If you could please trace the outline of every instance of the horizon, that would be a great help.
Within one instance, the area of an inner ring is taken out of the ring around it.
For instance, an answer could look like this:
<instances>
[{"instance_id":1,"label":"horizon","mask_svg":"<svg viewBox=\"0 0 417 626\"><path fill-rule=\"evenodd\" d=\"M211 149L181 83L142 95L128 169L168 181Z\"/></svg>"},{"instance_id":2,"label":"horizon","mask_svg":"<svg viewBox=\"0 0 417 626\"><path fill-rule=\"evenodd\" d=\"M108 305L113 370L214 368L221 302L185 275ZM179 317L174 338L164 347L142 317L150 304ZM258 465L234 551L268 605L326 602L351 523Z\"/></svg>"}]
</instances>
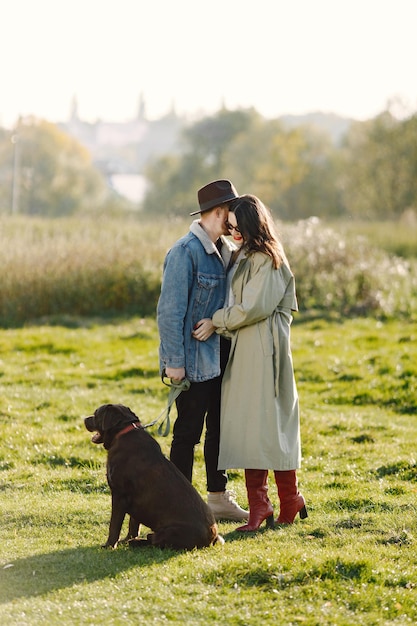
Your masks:
<instances>
[{"instance_id":1,"label":"horizon","mask_svg":"<svg viewBox=\"0 0 417 626\"><path fill-rule=\"evenodd\" d=\"M244 110L243 106L234 108L228 107L223 104L216 110L205 112L203 110L186 112L182 115L173 110L168 110L159 117L150 117L145 113L143 119L147 122L156 122L161 120L173 112L179 119L190 120L196 120L202 117L215 115L224 108L229 111ZM326 117L335 117L342 120L361 121L356 118L339 114L333 111L326 111L325 110L308 110L298 113L287 112L277 115L276 119L288 117L295 117L295 118L318 115ZM122 119L107 119L99 115L88 118L84 117L78 112L76 117L80 122L93 125L101 123L104 124L115 124L119 125L128 124L137 120L139 115L134 115L130 118ZM41 119L47 122L58 125L62 124L67 125L71 119L71 108L69 105L67 118L54 120L39 116L33 113L28 113L19 117L9 129L11 129L18 123L19 118L23 120L29 118ZM268 118L261 113L254 107L246 107L252 108L260 115L266 119L274 119ZM385 111L386 107L376 114L377 115ZM2 126L0 116L0 128Z\"/></svg>"}]
</instances>

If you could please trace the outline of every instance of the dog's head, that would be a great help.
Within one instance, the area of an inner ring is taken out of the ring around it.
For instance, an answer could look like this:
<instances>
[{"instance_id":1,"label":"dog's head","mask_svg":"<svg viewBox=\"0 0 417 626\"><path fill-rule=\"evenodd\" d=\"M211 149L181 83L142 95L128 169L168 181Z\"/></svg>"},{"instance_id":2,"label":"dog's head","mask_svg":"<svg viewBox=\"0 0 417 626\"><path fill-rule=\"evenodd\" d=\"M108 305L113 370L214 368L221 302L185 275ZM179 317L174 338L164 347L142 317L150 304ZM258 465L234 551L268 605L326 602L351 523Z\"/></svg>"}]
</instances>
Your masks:
<instances>
[{"instance_id":1,"label":"dog's head","mask_svg":"<svg viewBox=\"0 0 417 626\"><path fill-rule=\"evenodd\" d=\"M101 406L95 410L94 414L85 418L84 422L86 429L90 432L96 432L92 438L92 442L98 444L102 443L106 449L109 449L115 436L128 425L133 423L140 424L138 417L127 406L116 404L107 404Z\"/></svg>"}]
</instances>

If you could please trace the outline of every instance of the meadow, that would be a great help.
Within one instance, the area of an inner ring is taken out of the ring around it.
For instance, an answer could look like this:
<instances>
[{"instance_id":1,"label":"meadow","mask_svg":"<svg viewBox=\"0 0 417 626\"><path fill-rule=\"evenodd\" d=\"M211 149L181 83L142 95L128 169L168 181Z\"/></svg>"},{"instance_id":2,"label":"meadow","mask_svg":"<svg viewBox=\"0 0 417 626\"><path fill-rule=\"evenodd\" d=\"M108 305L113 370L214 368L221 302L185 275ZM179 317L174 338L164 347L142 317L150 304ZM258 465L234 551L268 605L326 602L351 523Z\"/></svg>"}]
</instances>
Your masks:
<instances>
[{"instance_id":1,"label":"meadow","mask_svg":"<svg viewBox=\"0 0 417 626\"><path fill-rule=\"evenodd\" d=\"M82 419L103 403L116 402L128 405L146 425L163 413L169 393L158 376L158 338L154 315L122 312L105 315L81 315L77 309L54 310L46 299L43 315L20 319L0 329L0 616L2 623L19 626L67 624L75 625L124 624L251 625L268 624L327 626L416 624L417 620L416 496L417 470L415 443L417 439L417 334L413 309L392 316L378 308L378 314L358 316L328 315L317 309L295 316L292 333L294 364L301 404L303 460L298 479L310 513L306 520L242 537L234 531L236 523L219 522L226 545L187 553L149 548L134 552L123 546L111 551L99 547L106 540L110 510L110 496L105 477L105 450L93 444ZM97 223L96 236L113 253L115 238L127 258L134 258L129 248L134 245L140 260L153 273L157 289L162 252L175 237L182 224L158 231L150 227L141 249L135 229L122 227L111 236ZM98 262L87 243L92 237L84 231L68 235L75 226L55 223L47 227L54 231L55 254L72 260L69 250L79 235L79 257L85 254L89 263ZM32 226L23 246L3 246L2 258L26 259L25 269L31 269L30 254L38 237L38 258L49 258L50 239L41 225L36 234ZM205 476L201 443L196 450L194 484L205 498ZM230 485L242 506L247 504L242 470L229 473ZM157 438L165 454L169 454L170 436ZM278 510L277 495L270 478L270 498ZM44 275L48 265L46 261L41 275L32 259L32 277ZM3 274L13 298L15 281ZM50 270L51 281L60 270L58 261ZM46 285L32 279L40 294ZM7 267L17 275L19 263ZM8 242L14 241L8 224ZM80 269L77 280L87 275ZM409 302L415 292L411 283Z\"/></svg>"}]
</instances>

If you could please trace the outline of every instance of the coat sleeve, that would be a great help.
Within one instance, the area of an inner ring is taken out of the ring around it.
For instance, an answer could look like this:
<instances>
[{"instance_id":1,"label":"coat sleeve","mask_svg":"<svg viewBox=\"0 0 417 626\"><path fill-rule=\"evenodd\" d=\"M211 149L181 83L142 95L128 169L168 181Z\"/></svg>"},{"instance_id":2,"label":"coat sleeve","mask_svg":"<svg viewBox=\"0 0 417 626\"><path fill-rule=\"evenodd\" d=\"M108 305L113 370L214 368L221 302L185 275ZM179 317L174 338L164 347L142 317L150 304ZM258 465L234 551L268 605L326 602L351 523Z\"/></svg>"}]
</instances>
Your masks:
<instances>
[{"instance_id":1,"label":"coat sleeve","mask_svg":"<svg viewBox=\"0 0 417 626\"><path fill-rule=\"evenodd\" d=\"M232 331L258 322L270 316L284 297L291 275L284 271L285 265L277 269L273 268L272 261L268 255L256 253L250 257L251 268L250 277L247 283L243 286L241 303L217 310L213 317L213 323L217 328L219 332Z\"/></svg>"},{"instance_id":2,"label":"coat sleeve","mask_svg":"<svg viewBox=\"0 0 417 626\"><path fill-rule=\"evenodd\" d=\"M161 292L157 309L157 319L160 338L160 356L164 366L176 368L185 367L184 334L184 325L187 309L193 273L193 262L187 250L180 246L174 246L169 252L165 260Z\"/></svg>"}]
</instances>

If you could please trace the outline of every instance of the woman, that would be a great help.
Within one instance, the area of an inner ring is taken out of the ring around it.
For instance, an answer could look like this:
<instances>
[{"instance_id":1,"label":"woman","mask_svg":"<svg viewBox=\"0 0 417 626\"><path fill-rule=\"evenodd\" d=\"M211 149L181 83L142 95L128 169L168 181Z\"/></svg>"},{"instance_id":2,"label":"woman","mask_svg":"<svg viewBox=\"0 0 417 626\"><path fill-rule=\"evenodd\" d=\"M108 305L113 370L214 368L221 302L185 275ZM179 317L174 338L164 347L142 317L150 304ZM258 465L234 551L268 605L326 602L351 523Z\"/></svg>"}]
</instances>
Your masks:
<instances>
[{"instance_id":1,"label":"woman","mask_svg":"<svg viewBox=\"0 0 417 626\"><path fill-rule=\"evenodd\" d=\"M221 422L219 468L245 468L245 478L250 512L248 523L238 528L239 531L255 531L265 519L268 526L273 526L273 508L267 494L268 469L273 469L280 503L280 513L275 523L292 524L298 512L303 520L307 515L304 497L298 492L296 471L300 466L301 457L298 396L294 376L290 340L290 327L292 320L292 311L298 310L294 278L276 232L271 214L255 195L243 195L230 205L228 223L235 242L242 245L236 267L232 269L231 292L227 306L216 311L212 319L201 320L193 334L198 340L206 340L214 331L231 337L231 350L222 385Z\"/></svg>"}]
</instances>

